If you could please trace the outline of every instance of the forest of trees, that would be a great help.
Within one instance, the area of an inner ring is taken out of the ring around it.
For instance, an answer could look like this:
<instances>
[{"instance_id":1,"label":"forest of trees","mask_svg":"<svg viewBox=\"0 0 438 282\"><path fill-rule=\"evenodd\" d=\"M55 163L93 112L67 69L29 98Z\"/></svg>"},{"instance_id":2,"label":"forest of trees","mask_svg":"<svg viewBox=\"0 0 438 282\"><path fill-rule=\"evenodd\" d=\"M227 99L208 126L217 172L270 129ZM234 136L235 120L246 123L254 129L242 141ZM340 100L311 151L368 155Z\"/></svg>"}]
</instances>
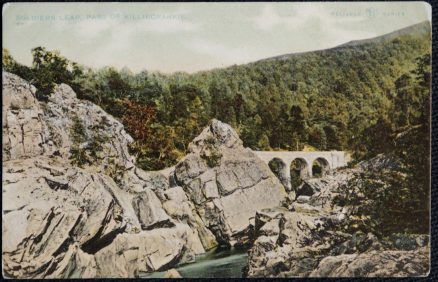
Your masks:
<instances>
[{"instance_id":1,"label":"forest of trees","mask_svg":"<svg viewBox=\"0 0 438 282\"><path fill-rule=\"evenodd\" d=\"M349 150L359 160L393 149L394 139L398 133L425 122L429 116L430 38L430 27L422 26L411 32L383 40L370 41L352 46L347 45L327 50L296 54L264 60L248 64L190 74L184 73L163 74L145 71L135 74L127 69L117 70L113 68L90 69L69 60L56 51L49 51L42 47L32 49L33 63L30 68L13 60L7 49L3 49L3 69L25 78L36 86L38 99L44 101L56 83L68 83L80 98L92 101L120 120L135 140L130 149L136 157L139 166L147 170L161 169L174 164L186 153L188 143L214 118L229 123L237 130L245 145L256 150L300 150L307 144L319 150Z\"/></svg>"}]
</instances>

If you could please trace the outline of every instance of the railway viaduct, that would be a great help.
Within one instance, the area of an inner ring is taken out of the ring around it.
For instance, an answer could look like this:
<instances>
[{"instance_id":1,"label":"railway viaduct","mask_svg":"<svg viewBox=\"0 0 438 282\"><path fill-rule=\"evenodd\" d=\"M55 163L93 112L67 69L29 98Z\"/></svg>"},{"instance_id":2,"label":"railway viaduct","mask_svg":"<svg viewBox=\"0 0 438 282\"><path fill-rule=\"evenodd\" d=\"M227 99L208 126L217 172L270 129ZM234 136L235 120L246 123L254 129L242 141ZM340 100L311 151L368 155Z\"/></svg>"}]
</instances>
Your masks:
<instances>
[{"instance_id":1,"label":"railway viaduct","mask_svg":"<svg viewBox=\"0 0 438 282\"><path fill-rule=\"evenodd\" d=\"M291 165L294 164L294 169L298 169L301 179L314 177L312 169L314 163L317 162L321 170L321 174L325 174L327 171L341 167L346 166L350 159L350 155L344 151L315 151L311 152L297 151L253 151L257 156L270 166L273 171L279 178L288 191L291 189L291 181L290 183L291 175L290 173L291 169Z\"/></svg>"}]
</instances>

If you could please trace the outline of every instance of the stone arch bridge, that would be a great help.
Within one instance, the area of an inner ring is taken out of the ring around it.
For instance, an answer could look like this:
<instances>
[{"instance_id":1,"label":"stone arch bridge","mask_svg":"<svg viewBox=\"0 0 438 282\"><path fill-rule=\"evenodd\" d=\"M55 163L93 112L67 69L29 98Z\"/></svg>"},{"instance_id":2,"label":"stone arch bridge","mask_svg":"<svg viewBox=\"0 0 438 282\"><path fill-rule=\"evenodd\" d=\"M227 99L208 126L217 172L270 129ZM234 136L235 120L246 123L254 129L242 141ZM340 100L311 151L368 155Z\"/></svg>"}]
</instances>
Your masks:
<instances>
[{"instance_id":1,"label":"stone arch bridge","mask_svg":"<svg viewBox=\"0 0 438 282\"><path fill-rule=\"evenodd\" d=\"M321 174L325 174L327 171L341 167L346 166L350 159L350 155L344 151L315 151L311 152L297 151L253 151L257 156L270 166L273 171L279 178L283 185L289 190L291 190L291 173L290 175L291 166L294 162L294 167L299 170L301 179L304 179L313 177L313 173L312 168L314 163L317 162L321 168ZM270 164L273 162L276 164L274 170Z\"/></svg>"}]
</instances>

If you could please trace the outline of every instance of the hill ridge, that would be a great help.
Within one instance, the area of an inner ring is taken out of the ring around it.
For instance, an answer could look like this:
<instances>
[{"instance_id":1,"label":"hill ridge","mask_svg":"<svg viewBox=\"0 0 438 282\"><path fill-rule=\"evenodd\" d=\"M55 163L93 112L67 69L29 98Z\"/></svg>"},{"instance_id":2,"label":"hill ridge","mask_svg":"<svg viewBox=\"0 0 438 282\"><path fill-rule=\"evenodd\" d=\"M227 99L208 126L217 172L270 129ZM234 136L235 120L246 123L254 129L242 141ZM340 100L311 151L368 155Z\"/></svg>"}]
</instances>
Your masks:
<instances>
[{"instance_id":1,"label":"hill ridge","mask_svg":"<svg viewBox=\"0 0 438 282\"><path fill-rule=\"evenodd\" d=\"M342 44L327 48L307 51L289 53L266 58L243 64L236 66L246 65L265 61L278 60L283 60L293 56L301 55L310 53L314 53L327 51L345 47L352 47L364 44L380 42L394 39L399 36L411 34L415 32L420 30L421 33L431 33L431 22L427 20L399 29L395 30L391 32L381 35L369 38L362 39L356 40L352 40Z\"/></svg>"}]
</instances>

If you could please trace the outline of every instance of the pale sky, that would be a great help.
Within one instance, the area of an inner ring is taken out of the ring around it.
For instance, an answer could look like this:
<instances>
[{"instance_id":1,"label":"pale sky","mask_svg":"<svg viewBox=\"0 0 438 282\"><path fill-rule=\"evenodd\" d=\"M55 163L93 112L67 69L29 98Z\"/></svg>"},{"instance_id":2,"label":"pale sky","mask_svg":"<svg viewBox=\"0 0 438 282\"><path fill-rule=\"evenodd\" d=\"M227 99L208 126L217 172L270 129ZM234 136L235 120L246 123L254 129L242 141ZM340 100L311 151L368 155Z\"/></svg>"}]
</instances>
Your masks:
<instances>
[{"instance_id":1,"label":"pale sky","mask_svg":"<svg viewBox=\"0 0 438 282\"><path fill-rule=\"evenodd\" d=\"M137 72L144 70L168 73L178 71L193 72L255 61L284 54L329 48L353 40L375 37L407 26L431 19L431 8L426 2L401 2L312 3L8 3L3 6L3 47L8 49L14 58L21 63L31 65L31 49L38 46L43 46L50 50L58 50L66 57L81 64L91 67L113 66L119 69L125 67Z\"/></svg>"}]
</instances>

